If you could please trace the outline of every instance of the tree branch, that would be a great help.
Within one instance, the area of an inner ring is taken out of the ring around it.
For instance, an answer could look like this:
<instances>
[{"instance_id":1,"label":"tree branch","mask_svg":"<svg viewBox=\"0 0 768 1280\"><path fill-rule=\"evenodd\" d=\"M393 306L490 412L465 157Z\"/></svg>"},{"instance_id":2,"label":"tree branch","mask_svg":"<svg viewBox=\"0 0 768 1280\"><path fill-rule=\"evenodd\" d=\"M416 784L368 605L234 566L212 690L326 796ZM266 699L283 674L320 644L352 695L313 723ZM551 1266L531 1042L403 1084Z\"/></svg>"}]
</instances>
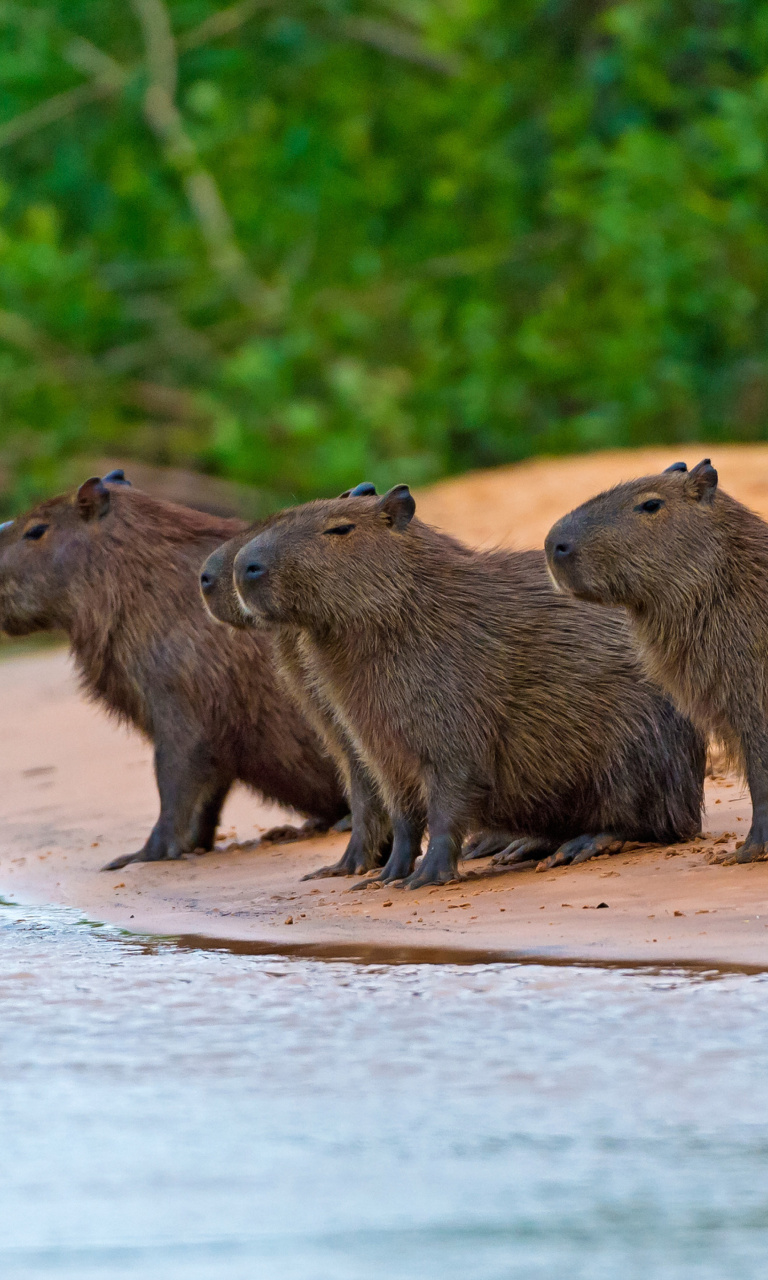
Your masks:
<instances>
[{"instance_id":1,"label":"tree branch","mask_svg":"<svg viewBox=\"0 0 768 1280\"><path fill-rule=\"evenodd\" d=\"M0 127L0 148L8 146L43 127L59 120L76 111L83 106L110 96L114 91L111 85L99 82L94 82L81 85L52 97L25 112L20 114Z\"/></svg>"},{"instance_id":2,"label":"tree branch","mask_svg":"<svg viewBox=\"0 0 768 1280\"><path fill-rule=\"evenodd\" d=\"M429 49L419 38L407 30L364 16L350 16L339 21L338 29L349 39L366 44L394 57L408 61L444 75L453 76L458 75L462 68L460 60L456 57Z\"/></svg>"},{"instance_id":3,"label":"tree branch","mask_svg":"<svg viewBox=\"0 0 768 1280\"><path fill-rule=\"evenodd\" d=\"M212 15L190 31L177 38L177 47L180 53L191 51L219 37L235 31L245 24L260 10L278 7L282 0L240 0L242 1Z\"/></svg>"},{"instance_id":4,"label":"tree branch","mask_svg":"<svg viewBox=\"0 0 768 1280\"><path fill-rule=\"evenodd\" d=\"M64 51L65 58L75 67L91 77L91 82L56 95L0 126L0 148L10 145L30 134L75 112L82 107L118 94L141 68L137 65L125 68L85 38L76 36ZM148 20L153 30L152 49L158 65L150 70L151 78L175 96L176 66L175 48L184 53L200 47L212 40L236 31L260 11L279 7L281 0L244 0L214 14L178 39L175 46L167 13L158 19L156 0L136 0L134 6L144 28ZM339 22L335 28L346 38L374 47L387 54L447 75L460 73L461 63L456 57L431 50L416 36L409 31L371 18L352 16Z\"/></svg>"},{"instance_id":5,"label":"tree branch","mask_svg":"<svg viewBox=\"0 0 768 1280\"><path fill-rule=\"evenodd\" d=\"M174 99L177 76L176 49L168 13L164 0L130 0L142 26L150 82L144 97L144 113L148 123L160 142L166 159L180 173L188 201L197 220L208 249L210 265L226 286L260 322L275 315L278 303L277 292L268 289L254 277L239 245L226 207L214 177L202 164L193 139L185 129L183 119Z\"/></svg>"}]
</instances>

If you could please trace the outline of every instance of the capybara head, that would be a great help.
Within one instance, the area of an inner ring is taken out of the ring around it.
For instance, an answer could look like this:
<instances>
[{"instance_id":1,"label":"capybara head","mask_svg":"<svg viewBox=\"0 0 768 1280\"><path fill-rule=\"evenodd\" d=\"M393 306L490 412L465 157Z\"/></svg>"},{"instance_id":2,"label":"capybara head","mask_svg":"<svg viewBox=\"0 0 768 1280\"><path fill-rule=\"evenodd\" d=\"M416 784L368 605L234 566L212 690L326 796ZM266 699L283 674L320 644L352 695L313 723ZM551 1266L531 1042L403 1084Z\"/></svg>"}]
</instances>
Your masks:
<instances>
[{"instance_id":1,"label":"capybara head","mask_svg":"<svg viewBox=\"0 0 768 1280\"><path fill-rule=\"evenodd\" d=\"M270 519L261 531L238 551L234 561L234 584L243 607L257 625L291 625L335 628L375 617L384 619L392 608L402 608L404 574L408 574L406 543L416 504L406 485L398 485L382 497L364 493L327 501L318 501L285 511Z\"/></svg>"},{"instance_id":2,"label":"capybara head","mask_svg":"<svg viewBox=\"0 0 768 1280\"><path fill-rule=\"evenodd\" d=\"M20 636L39 630L68 627L75 607L79 585L87 572L94 539L99 539L111 513L115 488L128 485L122 471L114 471L103 478L93 477L80 486L76 493L57 497L41 503L26 513L0 526L0 629L11 635Z\"/></svg>"},{"instance_id":3,"label":"capybara head","mask_svg":"<svg viewBox=\"0 0 768 1280\"><path fill-rule=\"evenodd\" d=\"M253 539L255 531L251 528L242 535L229 540L210 555L203 565L200 576L200 587L207 610L215 619L237 628L246 628L255 626L254 617L245 611L234 584L233 571L235 557L241 548ZM353 497L376 495L375 486L367 481L339 495L341 500Z\"/></svg>"},{"instance_id":4,"label":"capybara head","mask_svg":"<svg viewBox=\"0 0 768 1280\"><path fill-rule=\"evenodd\" d=\"M716 572L721 538L718 516L719 505L727 500L717 490L717 473L707 458L688 472L684 463L676 463L661 474L625 483L594 497L555 523L544 542L549 570L556 586L586 601L641 610L664 598L691 596Z\"/></svg>"}]
</instances>

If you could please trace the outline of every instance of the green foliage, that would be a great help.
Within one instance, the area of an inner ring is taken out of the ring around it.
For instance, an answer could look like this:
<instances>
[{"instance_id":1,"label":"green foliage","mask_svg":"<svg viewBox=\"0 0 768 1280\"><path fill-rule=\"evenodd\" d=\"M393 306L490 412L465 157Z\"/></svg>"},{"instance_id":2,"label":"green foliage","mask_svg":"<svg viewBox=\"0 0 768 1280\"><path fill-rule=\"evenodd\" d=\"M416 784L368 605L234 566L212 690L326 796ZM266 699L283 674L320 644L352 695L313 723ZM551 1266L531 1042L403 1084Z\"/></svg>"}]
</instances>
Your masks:
<instances>
[{"instance_id":1,"label":"green foliage","mask_svg":"<svg viewBox=\"0 0 768 1280\"><path fill-rule=\"evenodd\" d=\"M0 3L0 466L8 507L60 486L68 458L106 454L189 467L257 485L267 505L337 491L363 478L419 483L447 472L556 451L700 438L758 439L768 434L768 6L743 0L420 0L127 0L8 0Z\"/></svg>"}]
</instances>

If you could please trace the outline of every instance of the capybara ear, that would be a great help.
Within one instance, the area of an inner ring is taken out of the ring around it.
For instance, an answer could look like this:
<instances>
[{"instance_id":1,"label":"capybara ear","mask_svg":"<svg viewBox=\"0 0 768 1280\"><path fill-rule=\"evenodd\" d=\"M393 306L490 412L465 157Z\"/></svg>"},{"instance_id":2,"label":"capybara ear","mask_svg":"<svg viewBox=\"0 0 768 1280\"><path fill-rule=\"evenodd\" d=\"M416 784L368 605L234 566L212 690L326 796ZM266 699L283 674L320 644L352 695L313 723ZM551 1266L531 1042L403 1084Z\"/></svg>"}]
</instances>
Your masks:
<instances>
[{"instance_id":1,"label":"capybara ear","mask_svg":"<svg viewBox=\"0 0 768 1280\"><path fill-rule=\"evenodd\" d=\"M91 477L80 486L77 493L77 504L81 517L86 521L106 515L110 504L110 494L99 477Z\"/></svg>"},{"instance_id":2,"label":"capybara ear","mask_svg":"<svg viewBox=\"0 0 768 1280\"><path fill-rule=\"evenodd\" d=\"M686 492L697 501L702 501L712 502L718 481L718 472L711 466L711 462L708 458L703 460L692 469L686 480Z\"/></svg>"},{"instance_id":3,"label":"capybara ear","mask_svg":"<svg viewBox=\"0 0 768 1280\"><path fill-rule=\"evenodd\" d=\"M130 487L132 483L128 480L127 480L123 469L114 469L103 477L103 482L124 485Z\"/></svg>"},{"instance_id":4,"label":"capybara ear","mask_svg":"<svg viewBox=\"0 0 768 1280\"><path fill-rule=\"evenodd\" d=\"M376 495L376 490L375 485L369 482L362 482L355 487L346 491L339 495L340 498L347 498L351 496L363 496Z\"/></svg>"},{"instance_id":5,"label":"capybara ear","mask_svg":"<svg viewBox=\"0 0 768 1280\"><path fill-rule=\"evenodd\" d=\"M400 484L389 490L380 500L378 505L389 526L398 532L403 532L412 519L415 513L415 501L406 484Z\"/></svg>"},{"instance_id":6,"label":"capybara ear","mask_svg":"<svg viewBox=\"0 0 768 1280\"><path fill-rule=\"evenodd\" d=\"M687 472L687 464L681 461L672 464L664 469L664 473L677 472Z\"/></svg>"}]
</instances>

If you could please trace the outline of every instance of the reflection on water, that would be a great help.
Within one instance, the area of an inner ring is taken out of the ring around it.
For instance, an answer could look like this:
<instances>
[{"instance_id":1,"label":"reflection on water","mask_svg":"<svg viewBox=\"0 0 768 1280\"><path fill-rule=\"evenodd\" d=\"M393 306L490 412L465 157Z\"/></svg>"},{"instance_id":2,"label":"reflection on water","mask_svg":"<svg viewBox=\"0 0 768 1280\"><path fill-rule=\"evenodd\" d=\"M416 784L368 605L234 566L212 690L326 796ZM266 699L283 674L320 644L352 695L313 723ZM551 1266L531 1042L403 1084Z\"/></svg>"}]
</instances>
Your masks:
<instances>
[{"instance_id":1,"label":"reflection on water","mask_svg":"<svg viewBox=\"0 0 768 1280\"><path fill-rule=\"evenodd\" d=\"M709 976L528 965L391 967L198 951L131 939L78 922L71 913L0 907L0 1097L0 1274L4 1276L172 1280L507 1280L738 1280L764 1276L768 1246L768 981L764 975Z\"/></svg>"}]
</instances>

